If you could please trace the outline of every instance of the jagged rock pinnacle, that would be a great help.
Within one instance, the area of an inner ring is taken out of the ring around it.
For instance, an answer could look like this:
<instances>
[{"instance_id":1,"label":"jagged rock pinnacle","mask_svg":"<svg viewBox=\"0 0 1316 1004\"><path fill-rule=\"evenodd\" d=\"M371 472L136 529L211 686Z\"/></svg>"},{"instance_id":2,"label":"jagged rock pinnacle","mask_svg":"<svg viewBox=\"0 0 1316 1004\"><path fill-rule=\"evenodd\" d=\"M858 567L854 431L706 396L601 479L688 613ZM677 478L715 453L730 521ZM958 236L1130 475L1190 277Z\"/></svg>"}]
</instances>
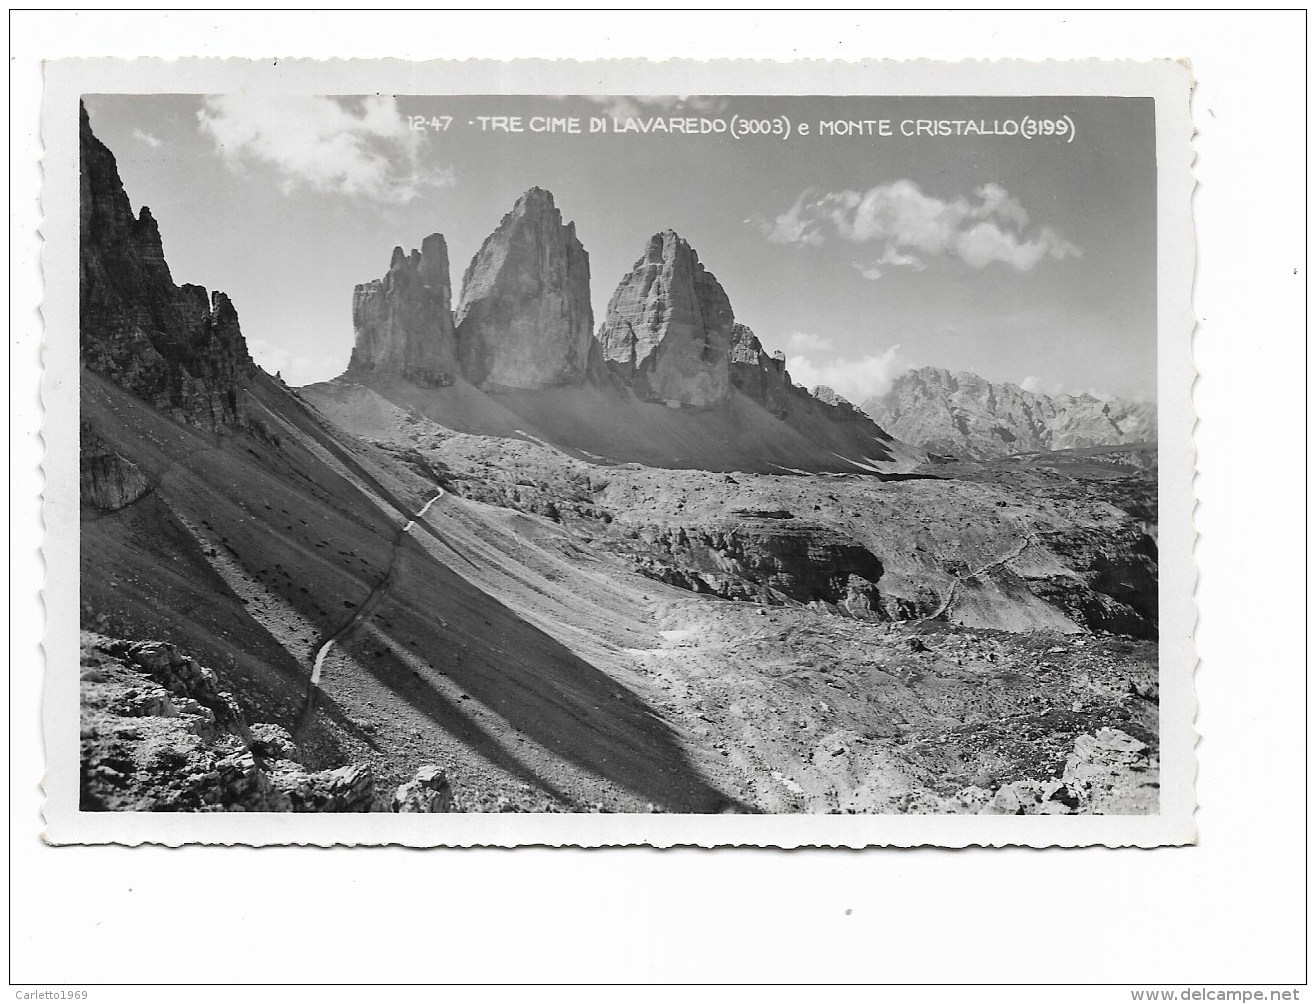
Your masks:
<instances>
[{"instance_id":1,"label":"jagged rock pinnacle","mask_svg":"<svg viewBox=\"0 0 1316 1004\"><path fill-rule=\"evenodd\" d=\"M486 389L547 387L583 382L587 376L593 319L589 288L589 258L571 223L564 223L550 192L536 187L525 192L476 254L464 276L462 298L456 312L456 342L461 368L467 380Z\"/></svg>"},{"instance_id":2,"label":"jagged rock pinnacle","mask_svg":"<svg viewBox=\"0 0 1316 1004\"><path fill-rule=\"evenodd\" d=\"M644 253L615 290L597 337L607 366L642 397L674 405L711 406L725 401L730 387L728 371L733 313L728 297L714 276L705 269L691 246L670 229L651 236Z\"/></svg>"}]
</instances>

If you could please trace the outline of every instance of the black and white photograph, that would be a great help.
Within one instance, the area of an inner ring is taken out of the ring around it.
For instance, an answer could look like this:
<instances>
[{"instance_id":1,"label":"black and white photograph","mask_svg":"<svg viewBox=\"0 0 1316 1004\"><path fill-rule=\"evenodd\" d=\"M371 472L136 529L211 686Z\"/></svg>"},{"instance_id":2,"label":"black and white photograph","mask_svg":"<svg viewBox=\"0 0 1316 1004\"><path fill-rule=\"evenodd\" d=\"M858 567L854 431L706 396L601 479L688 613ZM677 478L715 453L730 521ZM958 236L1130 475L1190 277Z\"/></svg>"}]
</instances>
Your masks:
<instances>
[{"instance_id":1,"label":"black and white photograph","mask_svg":"<svg viewBox=\"0 0 1316 1004\"><path fill-rule=\"evenodd\" d=\"M733 1001L800 985L831 999L1034 1001L1300 1001L1307 982L1306 499L1305 12L1022 10L14 10L10 13L9 974L16 1000L116 1001L320 999L372 987L462 987L462 1000L502 999L501 987L562 988L572 1001L685 996Z\"/></svg>"},{"instance_id":2,"label":"black and white photograph","mask_svg":"<svg viewBox=\"0 0 1316 1004\"><path fill-rule=\"evenodd\" d=\"M263 93L254 87L221 93L78 93L78 769L78 815L224 813L702 816L1157 817L1163 812L1156 98L1152 97ZM434 842L454 838L449 822L414 823Z\"/></svg>"}]
</instances>

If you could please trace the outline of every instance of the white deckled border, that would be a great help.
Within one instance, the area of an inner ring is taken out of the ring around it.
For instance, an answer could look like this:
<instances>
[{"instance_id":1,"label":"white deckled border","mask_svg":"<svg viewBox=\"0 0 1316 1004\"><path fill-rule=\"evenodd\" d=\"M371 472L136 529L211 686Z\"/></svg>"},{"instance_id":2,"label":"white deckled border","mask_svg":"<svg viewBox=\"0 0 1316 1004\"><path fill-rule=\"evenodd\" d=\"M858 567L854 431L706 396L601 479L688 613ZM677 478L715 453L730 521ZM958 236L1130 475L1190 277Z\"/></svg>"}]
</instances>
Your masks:
<instances>
[{"instance_id":1,"label":"white deckled border","mask_svg":"<svg viewBox=\"0 0 1316 1004\"><path fill-rule=\"evenodd\" d=\"M42 122L45 147L43 201L45 475L46 667L43 719L47 751L45 837L49 843L479 846L551 845L752 846L1157 846L1194 843L1195 715L1194 468L1191 337L1195 324L1191 303L1195 248L1191 201L1194 184L1189 69L1173 61L966 62L570 61L463 62L104 59L49 62ZM443 815L179 814L79 812L78 673L79 574L78 438L78 98L85 93L222 93L238 89L271 94L596 94L1091 95L1152 97L1156 101L1158 307L1161 811L1155 816L725 815L459 814Z\"/></svg>"}]
</instances>

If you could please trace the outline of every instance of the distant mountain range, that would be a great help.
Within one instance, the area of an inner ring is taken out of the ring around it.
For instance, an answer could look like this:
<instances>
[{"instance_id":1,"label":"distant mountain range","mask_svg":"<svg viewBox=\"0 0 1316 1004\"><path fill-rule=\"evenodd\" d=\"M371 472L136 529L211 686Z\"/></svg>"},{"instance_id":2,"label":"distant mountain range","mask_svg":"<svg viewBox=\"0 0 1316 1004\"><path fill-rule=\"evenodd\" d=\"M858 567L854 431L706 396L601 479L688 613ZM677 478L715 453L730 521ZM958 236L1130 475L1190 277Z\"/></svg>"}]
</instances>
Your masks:
<instances>
[{"instance_id":1,"label":"distant mountain range","mask_svg":"<svg viewBox=\"0 0 1316 1004\"><path fill-rule=\"evenodd\" d=\"M930 367L910 370L897 379L888 395L868 399L861 408L894 437L936 453L981 460L1021 453L1150 442L1157 438L1157 405L1118 399L1103 400L1089 394L1052 396L1025 390L1011 383L992 383L975 374Z\"/></svg>"}]
</instances>

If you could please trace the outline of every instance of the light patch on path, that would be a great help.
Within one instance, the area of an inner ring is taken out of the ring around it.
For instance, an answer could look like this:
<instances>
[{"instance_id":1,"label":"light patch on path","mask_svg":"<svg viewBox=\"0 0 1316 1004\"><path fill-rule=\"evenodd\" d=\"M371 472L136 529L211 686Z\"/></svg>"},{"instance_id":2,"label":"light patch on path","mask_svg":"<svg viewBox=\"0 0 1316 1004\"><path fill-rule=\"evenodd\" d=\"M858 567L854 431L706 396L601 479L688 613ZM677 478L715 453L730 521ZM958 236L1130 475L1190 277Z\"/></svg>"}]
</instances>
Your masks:
<instances>
[{"instance_id":1,"label":"light patch on path","mask_svg":"<svg viewBox=\"0 0 1316 1004\"><path fill-rule=\"evenodd\" d=\"M403 532L406 533L412 529L417 521L423 518L433 504L444 495L444 491L440 488L437 494L428 501L416 514L412 519L407 522L403 528Z\"/></svg>"},{"instance_id":2,"label":"light patch on path","mask_svg":"<svg viewBox=\"0 0 1316 1004\"><path fill-rule=\"evenodd\" d=\"M804 795L804 790L799 784L783 775L780 771L773 770L770 775L789 790L796 794Z\"/></svg>"},{"instance_id":3,"label":"light patch on path","mask_svg":"<svg viewBox=\"0 0 1316 1004\"><path fill-rule=\"evenodd\" d=\"M320 682L323 664L335 641L331 638L324 643L317 653L314 661L311 679L312 684L318 686Z\"/></svg>"},{"instance_id":4,"label":"light patch on path","mask_svg":"<svg viewBox=\"0 0 1316 1004\"><path fill-rule=\"evenodd\" d=\"M678 647L687 647L695 642L699 635L698 631L694 629L674 629L670 630L661 630L659 633L668 644Z\"/></svg>"},{"instance_id":5,"label":"light patch on path","mask_svg":"<svg viewBox=\"0 0 1316 1004\"><path fill-rule=\"evenodd\" d=\"M957 590L967 580L981 578L996 569L1002 567L1019 557L1037 541L1035 531L1027 530L1023 540L1006 554L984 565L979 569L954 577L946 596L934 612L919 620L919 623L935 620L940 617L947 614L956 597Z\"/></svg>"}]
</instances>

